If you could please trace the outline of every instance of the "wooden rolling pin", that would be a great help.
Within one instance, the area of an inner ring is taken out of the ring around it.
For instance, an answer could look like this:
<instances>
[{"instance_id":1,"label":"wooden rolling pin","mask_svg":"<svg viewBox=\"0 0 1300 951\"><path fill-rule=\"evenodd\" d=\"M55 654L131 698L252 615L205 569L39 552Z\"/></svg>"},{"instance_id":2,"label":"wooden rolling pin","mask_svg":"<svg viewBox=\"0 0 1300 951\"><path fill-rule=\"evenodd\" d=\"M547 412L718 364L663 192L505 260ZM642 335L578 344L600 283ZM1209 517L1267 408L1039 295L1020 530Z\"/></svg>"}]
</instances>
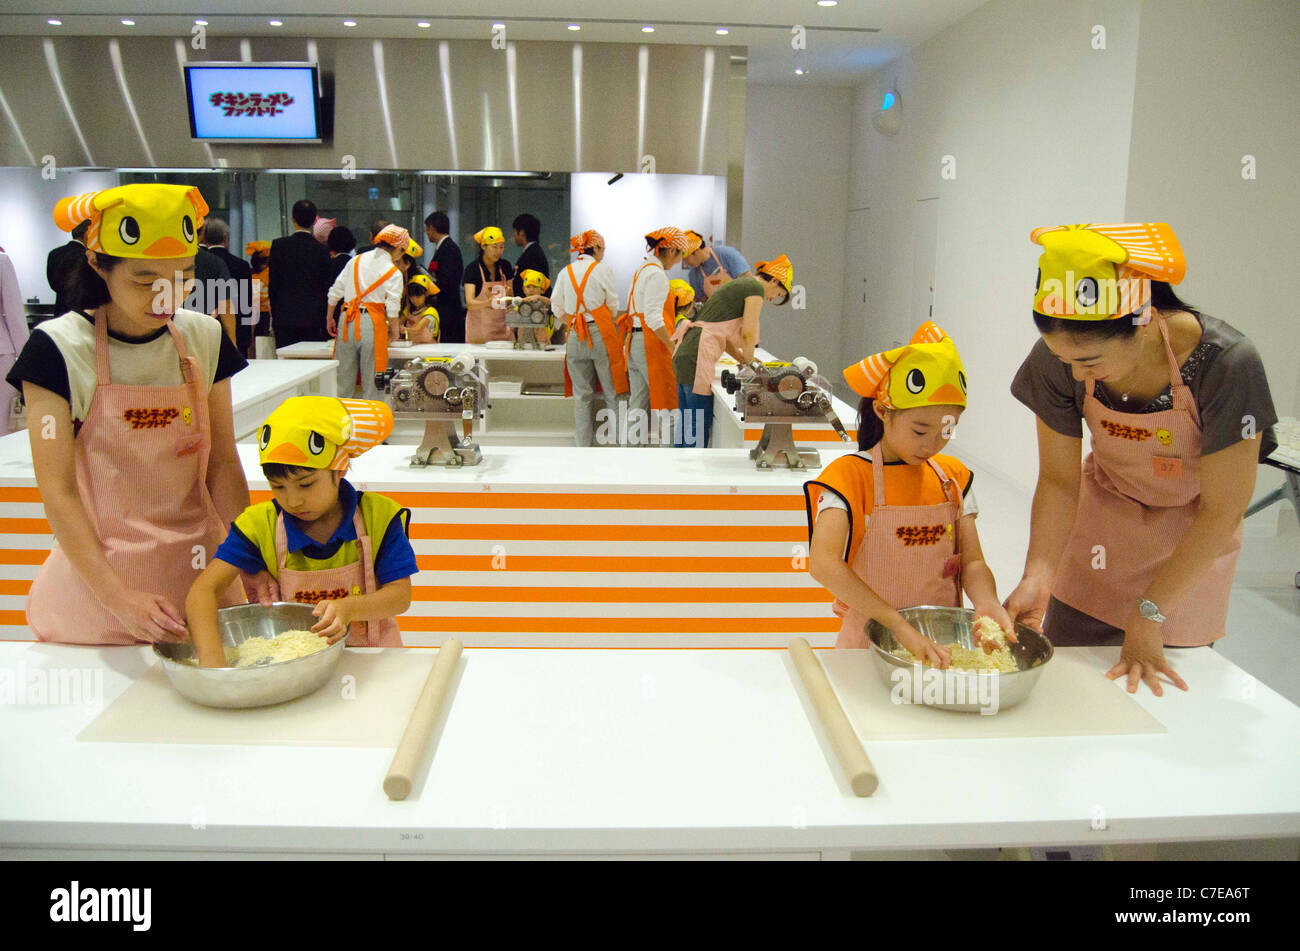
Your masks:
<instances>
[{"instance_id":1,"label":"wooden rolling pin","mask_svg":"<svg viewBox=\"0 0 1300 951\"><path fill-rule=\"evenodd\" d=\"M802 681L839 762L855 794L860 797L870 797L877 788L879 783L875 769L861 745L823 669L806 640L800 636L790 640L788 647Z\"/></svg>"},{"instance_id":2,"label":"wooden rolling pin","mask_svg":"<svg viewBox=\"0 0 1300 951\"><path fill-rule=\"evenodd\" d=\"M463 649L462 643L457 638L449 638L439 647L438 655L413 709L383 783L384 792L393 800L404 800L410 792L414 778L421 768L429 741L440 715L446 694Z\"/></svg>"}]
</instances>

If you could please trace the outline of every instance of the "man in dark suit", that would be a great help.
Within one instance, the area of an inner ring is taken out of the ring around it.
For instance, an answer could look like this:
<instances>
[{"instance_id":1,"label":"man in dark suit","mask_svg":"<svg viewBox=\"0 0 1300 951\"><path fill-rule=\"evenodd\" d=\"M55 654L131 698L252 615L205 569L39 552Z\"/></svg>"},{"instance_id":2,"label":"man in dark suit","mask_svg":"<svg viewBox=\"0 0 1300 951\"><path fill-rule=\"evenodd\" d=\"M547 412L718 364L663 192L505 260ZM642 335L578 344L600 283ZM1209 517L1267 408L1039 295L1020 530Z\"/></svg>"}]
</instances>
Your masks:
<instances>
[{"instance_id":1,"label":"man in dark suit","mask_svg":"<svg viewBox=\"0 0 1300 951\"><path fill-rule=\"evenodd\" d=\"M515 276L513 280L513 296L520 297L524 296L521 272L526 269L536 270L550 279L549 262L543 249L539 243L540 231L540 221L533 215L525 213L516 217L512 223L515 244L524 249L515 265Z\"/></svg>"},{"instance_id":2,"label":"man in dark suit","mask_svg":"<svg viewBox=\"0 0 1300 951\"><path fill-rule=\"evenodd\" d=\"M464 265L461 251L456 243L449 235L450 226L447 214L436 210L425 219L426 237L432 246L433 254L428 270L440 290L433 303L440 314L440 340L445 343L463 343L465 339L465 309L462 301Z\"/></svg>"},{"instance_id":3,"label":"man in dark suit","mask_svg":"<svg viewBox=\"0 0 1300 951\"><path fill-rule=\"evenodd\" d=\"M47 257L47 282L56 295L55 304L55 316L61 315L68 310L66 282L79 266L80 262L85 260L86 246L83 239L89 227L89 221L82 221L71 233L72 240L50 251Z\"/></svg>"},{"instance_id":4,"label":"man in dark suit","mask_svg":"<svg viewBox=\"0 0 1300 951\"><path fill-rule=\"evenodd\" d=\"M304 199L295 203L291 212L296 229L292 235L275 239L271 245L269 261L269 293L273 332L277 349L302 341L322 341L330 339L325 324L328 291L331 283L329 253L325 246L315 239L312 229L318 214L314 203Z\"/></svg>"},{"instance_id":5,"label":"man in dark suit","mask_svg":"<svg viewBox=\"0 0 1300 951\"><path fill-rule=\"evenodd\" d=\"M249 264L229 251L230 230L224 219L210 218L205 221L201 240L204 247L224 263L236 285L231 301L236 319L236 345L241 354L248 357L253 338L253 330L259 315L258 299L251 291L252 270Z\"/></svg>"}]
</instances>

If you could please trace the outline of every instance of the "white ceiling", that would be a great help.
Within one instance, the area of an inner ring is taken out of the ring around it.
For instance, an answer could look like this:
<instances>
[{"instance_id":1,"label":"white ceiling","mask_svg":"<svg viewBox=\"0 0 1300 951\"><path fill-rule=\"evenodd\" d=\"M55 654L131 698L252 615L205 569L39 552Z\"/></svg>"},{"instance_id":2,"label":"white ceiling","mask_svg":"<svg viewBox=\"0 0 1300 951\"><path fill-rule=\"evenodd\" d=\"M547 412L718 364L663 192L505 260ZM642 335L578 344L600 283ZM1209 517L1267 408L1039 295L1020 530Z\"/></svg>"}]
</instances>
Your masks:
<instances>
[{"instance_id":1,"label":"white ceiling","mask_svg":"<svg viewBox=\"0 0 1300 951\"><path fill-rule=\"evenodd\" d=\"M569 0L373 0L114 0L6 0L0 16L0 35L161 35L189 37L195 18L207 19L211 35L314 37L490 39L493 22L505 23L508 40L699 44L749 47L749 81L845 85L857 82L868 72L962 18L987 0L840 0L835 7L821 7L813 0L602 0L599 4ZM791 47L794 26L806 28L806 49L797 52ZM807 71L802 79L793 73L797 65ZM62 26L47 25L48 18L62 19ZM719 26L730 30L725 37L714 33ZM280 19L284 25L273 28L267 20ZM581 24L581 31L568 31L569 23ZM421 19L432 24L425 30L416 25ZM130 28L119 22L124 18L136 21ZM344 19L356 20L356 27L343 26ZM654 25L655 33L642 33L645 25Z\"/></svg>"}]
</instances>

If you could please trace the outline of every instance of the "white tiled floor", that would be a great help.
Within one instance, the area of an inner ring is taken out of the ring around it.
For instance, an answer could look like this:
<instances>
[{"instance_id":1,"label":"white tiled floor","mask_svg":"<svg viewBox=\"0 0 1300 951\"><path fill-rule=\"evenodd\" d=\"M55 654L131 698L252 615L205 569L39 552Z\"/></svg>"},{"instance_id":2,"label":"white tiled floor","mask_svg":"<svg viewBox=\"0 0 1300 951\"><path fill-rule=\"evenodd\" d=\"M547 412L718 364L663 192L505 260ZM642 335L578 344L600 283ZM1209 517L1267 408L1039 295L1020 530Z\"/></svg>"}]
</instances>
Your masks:
<instances>
[{"instance_id":1,"label":"white tiled floor","mask_svg":"<svg viewBox=\"0 0 1300 951\"><path fill-rule=\"evenodd\" d=\"M1295 573L1300 572L1300 533L1288 503L1282 511L1276 505L1252 517L1247 527L1230 605L1227 635L1215 645L1224 656L1296 704L1300 704L1300 590L1294 586ZM977 521L982 549L998 583L998 594L1005 599L1020 578L1028 542L1031 496L1001 474L981 466L978 459L961 452L977 475L973 486L981 509ZM1277 535L1262 536L1280 523L1282 528Z\"/></svg>"}]
</instances>

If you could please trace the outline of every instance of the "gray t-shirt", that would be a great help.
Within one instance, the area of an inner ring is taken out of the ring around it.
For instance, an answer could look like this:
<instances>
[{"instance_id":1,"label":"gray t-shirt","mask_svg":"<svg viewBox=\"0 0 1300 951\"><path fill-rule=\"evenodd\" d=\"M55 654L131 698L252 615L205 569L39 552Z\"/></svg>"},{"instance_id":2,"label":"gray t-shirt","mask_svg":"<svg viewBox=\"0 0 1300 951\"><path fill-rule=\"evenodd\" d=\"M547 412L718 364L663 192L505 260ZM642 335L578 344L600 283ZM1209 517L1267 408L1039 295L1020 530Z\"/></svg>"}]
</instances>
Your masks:
<instances>
[{"instance_id":1,"label":"gray t-shirt","mask_svg":"<svg viewBox=\"0 0 1300 951\"><path fill-rule=\"evenodd\" d=\"M1253 343L1229 324L1202 313L1197 317L1203 329L1201 340L1181 368L1182 381L1189 386L1201 418L1203 455L1209 455L1242 441L1243 419L1248 415L1254 418L1255 431L1262 434L1259 459L1263 460L1278 446L1271 429L1277 418L1262 362ZM1085 383L1074 380L1069 366L1057 358L1041 339L1036 342L1011 383L1011 393L1034 412L1048 427L1066 436L1082 438ZM1123 411L1139 413L1155 412L1173 407L1169 386L1144 408ZM1113 409L1103 386L1097 385L1094 394L1099 401Z\"/></svg>"}]
</instances>

